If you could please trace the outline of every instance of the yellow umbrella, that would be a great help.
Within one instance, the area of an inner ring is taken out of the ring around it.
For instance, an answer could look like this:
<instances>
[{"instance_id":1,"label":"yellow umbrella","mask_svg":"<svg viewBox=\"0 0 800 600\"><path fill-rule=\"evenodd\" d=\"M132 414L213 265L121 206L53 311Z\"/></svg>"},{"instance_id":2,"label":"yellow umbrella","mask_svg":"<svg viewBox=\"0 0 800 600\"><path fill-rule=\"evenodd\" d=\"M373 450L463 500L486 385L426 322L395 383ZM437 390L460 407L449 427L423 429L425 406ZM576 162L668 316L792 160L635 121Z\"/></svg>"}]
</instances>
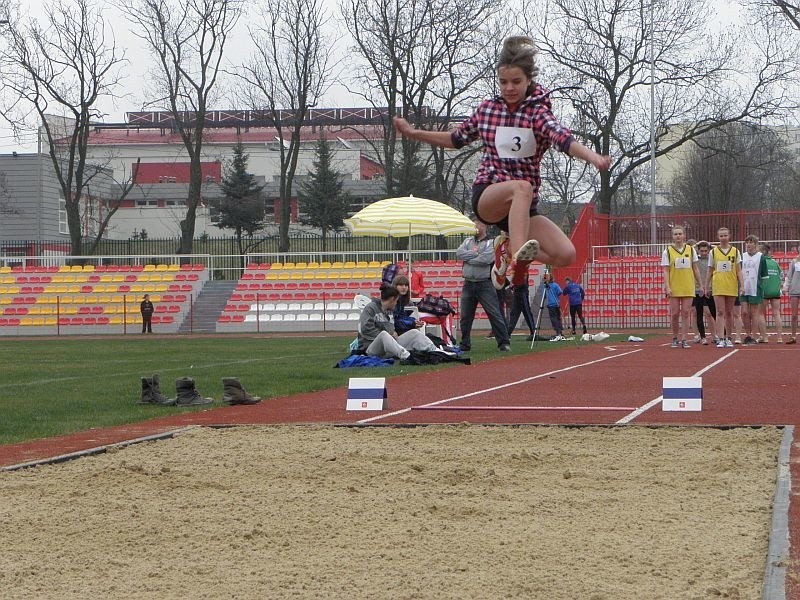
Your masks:
<instances>
[{"instance_id":1,"label":"yellow umbrella","mask_svg":"<svg viewBox=\"0 0 800 600\"><path fill-rule=\"evenodd\" d=\"M442 202L410 196L391 198L374 202L343 221L353 235L360 236L395 237L409 237L409 251L411 251L411 236L425 234L434 235L475 234L475 225L468 217ZM411 254L409 254L409 276L411 272Z\"/></svg>"},{"instance_id":2,"label":"yellow umbrella","mask_svg":"<svg viewBox=\"0 0 800 600\"><path fill-rule=\"evenodd\" d=\"M402 237L424 234L435 235L446 235L475 232L475 226L469 218L446 204L437 201L409 196L380 200L360 210L344 222L354 236Z\"/></svg>"}]
</instances>

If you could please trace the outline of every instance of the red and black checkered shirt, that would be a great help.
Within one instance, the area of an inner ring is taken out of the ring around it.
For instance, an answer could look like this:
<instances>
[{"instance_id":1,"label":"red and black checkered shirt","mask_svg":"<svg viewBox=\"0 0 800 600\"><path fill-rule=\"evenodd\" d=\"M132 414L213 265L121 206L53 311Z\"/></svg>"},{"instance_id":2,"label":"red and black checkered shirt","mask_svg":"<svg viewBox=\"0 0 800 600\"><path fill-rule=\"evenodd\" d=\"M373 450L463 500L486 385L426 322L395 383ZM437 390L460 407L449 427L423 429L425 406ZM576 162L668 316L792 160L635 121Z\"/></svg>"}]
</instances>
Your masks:
<instances>
[{"instance_id":1,"label":"red and black checkered shirt","mask_svg":"<svg viewBox=\"0 0 800 600\"><path fill-rule=\"evenodd\" d=\"M514 112L509 112L507 104L500 96L483 101L470 117L450 134L454 147L460 148L480 138L483 145L483 153L474 182L476 186L511 180L528 180L533 186L533 206L537 203L541 181L540 164L544 152L552 146L566 154L573 139L571 131L559 123L551 111L550 92L536 83L533 93L520 103ZM525 158L500 158L495 147L495 129L500 126L529 128L535 133L536 149L532 156Z\"/></svg>"}]
</instances>

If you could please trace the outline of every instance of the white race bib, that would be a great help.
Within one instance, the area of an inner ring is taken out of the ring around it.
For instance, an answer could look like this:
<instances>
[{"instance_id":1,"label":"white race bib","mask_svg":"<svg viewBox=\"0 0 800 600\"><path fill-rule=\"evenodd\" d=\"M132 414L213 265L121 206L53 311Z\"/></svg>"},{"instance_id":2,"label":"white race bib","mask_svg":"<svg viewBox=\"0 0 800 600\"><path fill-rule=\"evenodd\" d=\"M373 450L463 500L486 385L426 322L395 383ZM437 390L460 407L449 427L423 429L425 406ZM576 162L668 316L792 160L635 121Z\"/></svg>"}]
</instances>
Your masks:
<instances>
[{"instance_id":1,"label":"white race bib","mask_svg":"<svg viewBox=\"0 0 800 600\"><path fill-rule=\"evenodd\" d=\"M500 158L525 158L533 156L536 151L536 143L535 136L532 130L527 128L511 127L505 127L501 126L496 128L495 137L495 147Z\"/></svg>"},{"instance_id":2,"label":"white race bib","mask_svg":"<svg viewBox=\"0 0 800 600\"><path fill-rule=\"evenodd\" d=\"M795 262L793 263L794 267L794 271L799 272L800 272L800 262Z\"/></svg>"},{"instance_id":3,"label":"white race bib","mask_svg":"<svg viewBox=\"0 0 800 600\"><path fill-rule=\"evenodd\" d=\"M676 269L691 269L691 260L686 257L680 257L675 259L674 265Z\"/></svg>"},{"instance_id":4,"label":"white race bib","mask_svg":"<svg viewBox=\"0 0 800 600\"><path fill-rule=\"evenodd\" d=\"M721 272L733 272L733 266L730 261L718 261L716 264L715 270Z\"/></svg>"}]
</instances>

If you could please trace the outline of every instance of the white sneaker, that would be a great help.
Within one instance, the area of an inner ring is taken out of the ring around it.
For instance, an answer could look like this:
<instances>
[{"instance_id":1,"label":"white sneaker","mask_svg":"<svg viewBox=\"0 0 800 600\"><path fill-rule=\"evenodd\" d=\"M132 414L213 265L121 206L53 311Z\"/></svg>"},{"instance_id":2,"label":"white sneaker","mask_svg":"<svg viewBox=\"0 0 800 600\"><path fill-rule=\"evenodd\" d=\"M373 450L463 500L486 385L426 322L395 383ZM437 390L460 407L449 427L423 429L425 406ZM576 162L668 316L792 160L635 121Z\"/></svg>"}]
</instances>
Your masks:
<instances>
[{"instance_id":1,"label":"white sneaker","mask_svg":"<svg viewBox=\"0 0 800 600\"><path fill-rule=\"evenodd\" d=\"M725 347L729 348L733 348L734 347L734 343L729 339L727 339L724 341Z\"/></svg>"},{"instance_id":2,"label":"white sneaker","mask_svg":"<svg viewBox=\"0 0 800 600\"><path fill-rule=\"evenodd\" d=\"M409 350L405 350L401 353L400 358L401 360L405 360L411 357Z\"/></svg>"},{"instance_id":3,"label":"white sneaker","mask_svg":"<svg viewBox=\"0 0 800 600\"><path fill-rule=\"evenodd\" d=\"M725 340L721 339L719 339L716 343L716 347L719 348L725 348L726 346Z\"/></svg>"}]
</instances>

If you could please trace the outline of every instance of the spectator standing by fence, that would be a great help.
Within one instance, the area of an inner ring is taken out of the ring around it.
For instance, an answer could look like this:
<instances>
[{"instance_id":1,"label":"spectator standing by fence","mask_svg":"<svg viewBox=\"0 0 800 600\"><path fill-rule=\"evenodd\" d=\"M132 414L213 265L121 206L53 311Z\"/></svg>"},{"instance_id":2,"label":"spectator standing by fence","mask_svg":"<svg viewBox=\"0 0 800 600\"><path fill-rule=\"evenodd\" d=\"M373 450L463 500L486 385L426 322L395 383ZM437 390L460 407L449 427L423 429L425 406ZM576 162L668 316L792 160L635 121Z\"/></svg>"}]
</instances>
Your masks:
<instances>
[{"instance_id":1,"label":"spectator standing by fence","mask_svg":"<svg viewBox=\"0 0 800 600\"><path fill-rule=\"evenodd\" d=\"M491 325L493 335L500 351L510 351L510 341L506 322L500 310L496 290L490 279L491 269L494 264L494 246L493 239L488 237L487 226L476 216L472 216L476 231L475 235L464 240L456 252L457 258L463 262L462 275L464 279L460 304L461 351L471 350L471 332L477 307L479 303L486 313Z\"/></svg>"},{"instance_id":2,"label":"spectator standing by fence","mask_svg":"<svg viewBox=\"0 0 800 600\"><path fill-rule=\"evenodd\" d=\"M149 294L144 294L142 302L140 304L140 311L142 318L142 334L148 333L152 333L152 318L154 311L154 306L150 298Z\"/></svg>"},{"instance_id":3,"label":"spectator standing by fence","mask_svg":"<svg viewBox=\"0 0 800 600\"><path fill-rule=\"evenodd\" d=\"M797 340L798 312L800 305L800 253L798 253L789 264L789 269L784 284L784 290L789 294L790 302L790 327L791 337L787 340L787 344L795 344Z\"/></svg>"},{"instance_id":4,"label":"spectator standing by fence","mask_svg":"<svg viewBox=\"0 0 800 600\"><path fill-rule=\"evenodd\" d=\"M576 336L576 316L580 321L583 328L583 334L587 334L587 329L586 322L584 318L582 305L585 298L585 291L579 284L566 276L565 281L564 294L568 297L571 325L571 334Z\"/></svg>"},{"instance_id":5,"label":"spectator standing by fence","mask_svg":"<svg viewBox=\"0 0 800 600\"><path fill-rule=\"evenodd\" d=\"M543 278L543 286L542 293L546 295L546 303L551 324L556 334L548 341L560 341L565 339L563 336L563 325L561 315L560 299L563 293L562 289L553 279L552 275L548 271Z\"/></svg>"}]
</instances>

